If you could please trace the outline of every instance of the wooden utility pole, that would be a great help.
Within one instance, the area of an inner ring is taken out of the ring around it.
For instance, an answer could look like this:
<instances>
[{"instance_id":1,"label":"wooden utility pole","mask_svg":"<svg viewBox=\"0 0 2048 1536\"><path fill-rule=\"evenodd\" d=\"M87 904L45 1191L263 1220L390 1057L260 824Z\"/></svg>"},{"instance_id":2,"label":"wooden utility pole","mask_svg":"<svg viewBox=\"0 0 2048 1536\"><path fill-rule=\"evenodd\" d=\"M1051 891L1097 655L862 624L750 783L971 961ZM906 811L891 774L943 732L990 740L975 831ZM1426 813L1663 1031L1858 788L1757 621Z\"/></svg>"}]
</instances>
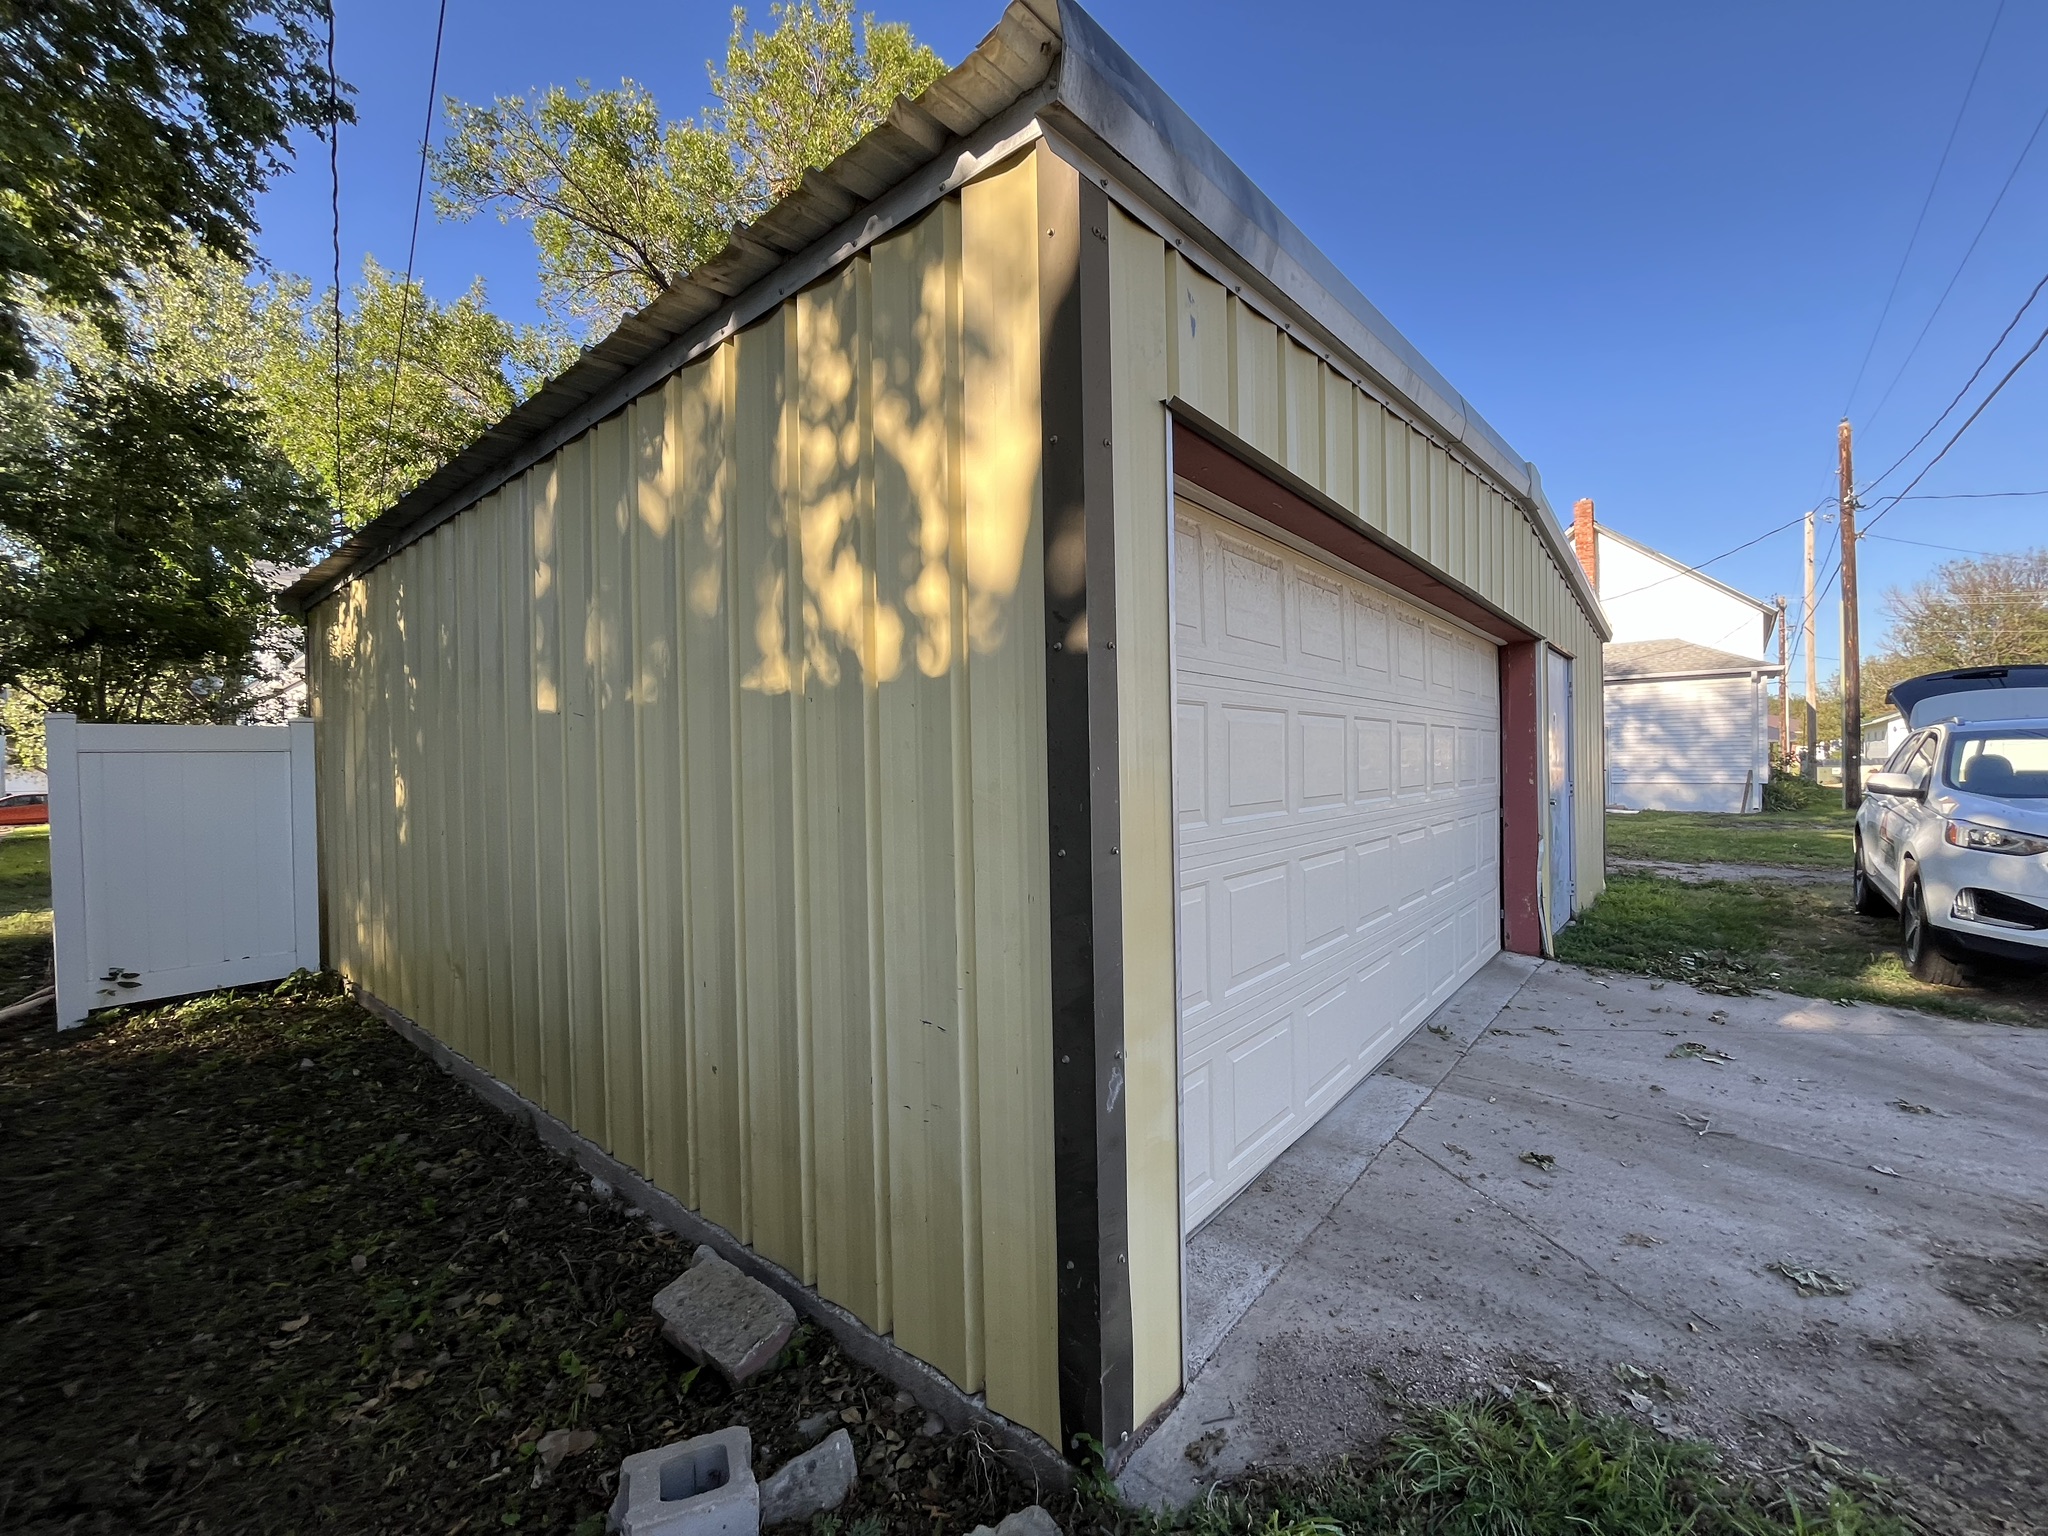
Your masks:
<instances>
[{"instance_id":1,"label":"wooden utility pole","mask_svg":"<svg viewBox=\"0 0 2048 1536\"><path fill-rule=\"evenodd\" d=\"M1788 598L1781 595L1774 599L1777 612L1777 623L1781 728L1780 733L1781 753L1789 770L1793 760L1793 740L1789 685L1789 669L1787 619Z\"/></svg>"},{"instance_id":2,"label":"wooden utility pole","mask_svg":"<svg viewBox=\"0 0 2048 1536\"><path fill-rule=\"evenodd\" d=\"M1856 810L1862 799L1859 629L1857 603L1855 501L1853 486L1853 450L1851 425L1845 416L1838 431L1842 606L1843 732L1843 792L1845 809Z\"/></svg>"},{"instance_id":3,"label":"wooden utility pole","mask_svg":"<svg viewBox=\"0 0 2048 1536\"><path fill-rule=\"evenodd\" d=\"M1802 621L1802 641L1805 665L1804 776L1817 783L1818 765L1816 737L1817 731L1817 663L1815 653L1816 626L1815 559L1816 511L1808 511L1805 520L1805 555Z\"/></svg>"}]
</instances>

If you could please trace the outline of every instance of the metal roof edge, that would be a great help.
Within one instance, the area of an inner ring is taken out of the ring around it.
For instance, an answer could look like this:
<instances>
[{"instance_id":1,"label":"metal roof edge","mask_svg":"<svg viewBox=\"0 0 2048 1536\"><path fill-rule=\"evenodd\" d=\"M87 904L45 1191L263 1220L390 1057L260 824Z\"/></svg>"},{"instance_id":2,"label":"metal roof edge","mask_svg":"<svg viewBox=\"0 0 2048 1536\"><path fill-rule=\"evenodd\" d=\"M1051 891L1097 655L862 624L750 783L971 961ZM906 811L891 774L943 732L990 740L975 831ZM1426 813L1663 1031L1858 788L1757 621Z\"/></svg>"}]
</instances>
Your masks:
<instances>
[{"instance_id":1,"label":"metal roof edge","mask_svg":"<svg viewBox=\"0 0 2048 1536\"><path fill-rule=\"evenodd\" d=\"M1609 686L1668 681L1750 677L1772 677L1785 673L1788 669L1780 664L1759 662L1751 666L1719 668L1697 668L1658 673L1603 673L1603 684Z\"/></svg>"},{"instance_id":2,"label":"metal roof edge","mask_svg":"<svg viewBox=\"0 0 2048 1536\"><path fill-rule=\"evenodd\" d=\"M302 614L350 580L482 499L840 260L844 260L982 168L966 151L993 124L1052 110L1077 123L1341 348L1431 427L1478 462L1522 505L1602 641L1612 628L1542 489L1539 476L1362 293L1075 0L1011 0L999 22L968 57L914 102L900 102L883 124L732 238L725 250L638 312L383 513L365 524L276 598L280 606Z\"/></svg>"},{"instance_id":3,"label":"metal roof edge","mask_svg":"<svg viewBox=\"0 0 2048 1536\"><path fill-rule=\"evenodd\" d=\"M800 188L733 233L727 247L634 314L380 514L357 529L275 598L280 608L303 614L357 575L431 532L665 378L706 348L747 323L1038 134L1036 112L1053 93L1061 44L1055 0L1010 0L998 22L970 54L914 101L899 100L886 119L823 170L807 172Z\"/></svg>"},{"instance_id":4,"label":"metal roof edge","mask_svg":"<svg viewBox=\"0 0 2048 1536\"><path fill-rule=\"evenodd\" d=\"M1540 535L1603 641L1612 635L1598 598L1570 546L1532 463L1521 457L1359 289L1092 17L1076 0L1058 0L1062 44L1056 105L1202 229L1210 234L1438 431L1481 463L1527 508Z\"/></svg>"}]
</instances>

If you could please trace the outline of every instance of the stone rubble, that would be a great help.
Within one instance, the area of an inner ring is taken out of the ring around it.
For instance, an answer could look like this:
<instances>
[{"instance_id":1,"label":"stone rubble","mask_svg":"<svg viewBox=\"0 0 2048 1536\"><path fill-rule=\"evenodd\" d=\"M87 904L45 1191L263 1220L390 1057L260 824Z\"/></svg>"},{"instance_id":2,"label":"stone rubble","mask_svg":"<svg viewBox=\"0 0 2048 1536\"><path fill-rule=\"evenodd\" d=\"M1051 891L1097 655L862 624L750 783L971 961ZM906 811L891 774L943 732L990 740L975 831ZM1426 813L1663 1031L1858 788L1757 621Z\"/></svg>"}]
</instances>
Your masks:
<instances>
[{"instance_id":1,"label":"stone rubble","mask_svg":"<svg viewBox=\"0 0 2048 1536\"><path fill-rule=\"evenodd\" d=\"M656 1294L653 1304L666 1339L691 1360L713 1367L736 1387L771 1365L788 1341L796 1323L795 1311L783 1297L727 1262L708 1246L697 1247L691 1268Z\"/></svg>"}]
</instances>

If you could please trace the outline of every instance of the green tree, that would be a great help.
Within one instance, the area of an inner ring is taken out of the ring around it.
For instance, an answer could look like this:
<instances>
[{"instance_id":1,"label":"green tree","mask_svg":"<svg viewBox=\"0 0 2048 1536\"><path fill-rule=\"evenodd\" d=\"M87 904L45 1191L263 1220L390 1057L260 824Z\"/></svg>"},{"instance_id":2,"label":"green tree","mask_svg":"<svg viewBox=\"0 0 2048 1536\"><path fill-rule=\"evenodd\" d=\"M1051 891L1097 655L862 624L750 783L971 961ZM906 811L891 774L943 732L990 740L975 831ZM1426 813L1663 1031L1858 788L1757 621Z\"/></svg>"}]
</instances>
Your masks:
<instances>
[{"instance_id":1,"label":"green tree","mask_svg":"<svg viewBox=\"0 0 2048 1536\"><path fill-rule=\"evenodd\" d=\"M68 710L92 721L239 718L266 669L266 648L291 641L269 600L280 570L301 564L328 534L327 518L316 493L263 434L260 412L235 390L217 381L182 383L127 373L67 373L62 379L0 391L0 686L19 687L43 708Z\"/></svg>"},{"instance_id":2,"label":"green tree","mask_svg":"<svg viewBox=\"0 0 2048 1536\"><path fill-rule=\"evenodd\" d=\"M944 63L902 25L854 15L852 0L794 0L771 6L772 30L749 32L744 11L735 9L724 71L709 67L713 100L696 118L663 122L652 95L628 78L615 90L592 90L587 81L477 106L448 102L450 131L434 159L437 211L464 220L489 209L530 223L540 258L543 301L554 315L603 331L722 250L733 226L752 220L799 184L804 171L828 164L883 118L898 97L915 97L944 72Z\"/></svg>"},{"instance_id":3,"label":"green tree","mask_svg":"<svg viewBox=\"0 0 2048 1536\"><path fill-rule=\"evenodd\" d=\"M1940 565L1929 579L1887 592L1884 606L1892 622L1890 655L1881 659L1895 671L1888 681L1923 672L1968 667L2048 662L2048 547L2025 552L1955 560Z\"/></svg>"},{"instance_id":4,"label":"green tree","mask_svg":"<svg viewBox=\"0 0 2048 1536\"><path fill-rule=\"evenodd\" d=\"M138 267L181 263L195 249L246 261L255 196L284 162L290 132L328 119L331 81L321 59L330 0L0 0L0 374L23 377L35 370L24 309L35 301L90 316L110 331L119 324L119 282Z\"/></svg>"},{"instance_id":5,"label":"green tree","mask_svg":"<svg viewBox=\"0 0 2048 1536\"><path fill-rule=\"evenodd\" d=\"M514 325L489 310L481 280L445 306L369 259L341 310L340 438L337 453L333 295L295 276L249 272L237 263L199 252L180 270L158 269L135 278L125 295L127 341L119 352L103 344L92 329L38 316L49 349L85 369L145 368L155 377L195 384L218 380L241 392L261 413L261 432L336 505L346 526L358 526L435 470L569 361L575 349L557 329Z\"/></svg>"}]
</instances>

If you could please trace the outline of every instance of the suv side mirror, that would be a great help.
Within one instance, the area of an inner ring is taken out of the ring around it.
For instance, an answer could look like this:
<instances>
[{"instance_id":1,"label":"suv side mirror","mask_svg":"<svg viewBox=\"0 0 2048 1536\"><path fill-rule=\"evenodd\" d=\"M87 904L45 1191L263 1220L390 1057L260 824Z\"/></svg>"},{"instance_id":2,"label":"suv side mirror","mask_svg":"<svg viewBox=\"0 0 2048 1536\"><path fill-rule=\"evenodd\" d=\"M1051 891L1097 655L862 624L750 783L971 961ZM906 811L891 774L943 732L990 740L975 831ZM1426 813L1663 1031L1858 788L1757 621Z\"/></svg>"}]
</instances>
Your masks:
<instances>
[{"instance_id":1,"label":"suv side mirror","mask_svg":"<svg viewBox=\"0 0 2048 1536\"><path fill-rule=\"evenodd\" d=\"M1924 799L1926 791L1924 786L1905 774L1880 770L1871 774L1866 782L1866 792L1912 799Z\"/></svg>"}]
</instances>

